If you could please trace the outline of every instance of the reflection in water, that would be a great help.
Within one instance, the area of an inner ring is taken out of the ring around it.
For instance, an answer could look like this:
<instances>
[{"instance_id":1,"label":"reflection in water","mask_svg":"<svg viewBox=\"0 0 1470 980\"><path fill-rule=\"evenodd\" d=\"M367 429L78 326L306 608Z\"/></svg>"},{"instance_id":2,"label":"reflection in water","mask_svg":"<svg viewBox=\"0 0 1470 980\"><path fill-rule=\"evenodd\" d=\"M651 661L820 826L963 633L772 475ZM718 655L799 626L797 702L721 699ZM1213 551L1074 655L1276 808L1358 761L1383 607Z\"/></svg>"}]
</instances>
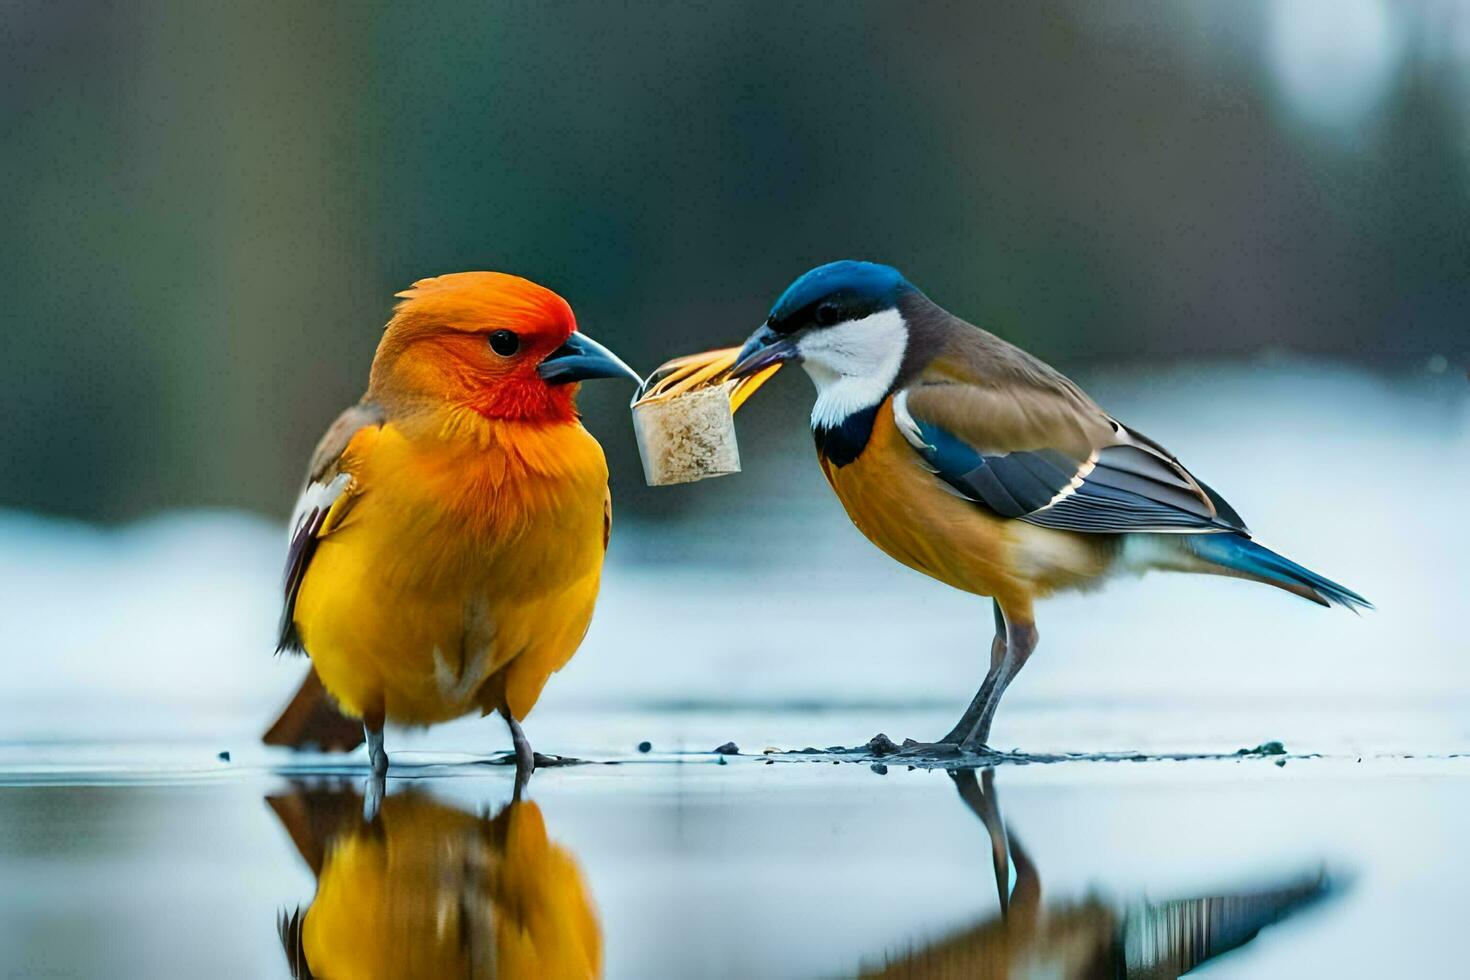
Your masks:
<instances>
[{"instance_id":1,"label":"reflection in water","mask_svg":"<svg viewBox=\"0 0 1470 980\"><path fill-rule=\"evenodd\" d=\"M577 863L568 851L549 841L536 803L513 801L492 818L477 816L418 791L384 798L375 818L363 819L363 798L351 785L297 786L267 800L318 880L312 904L281 916L280 933L293 978L370 978L595 977L603 971L600 923ZM1331 886L1321 873L1284 878L1249 891L1160 902L1116 903L1092 894L1077 900L1044 902L1038 869L1020 840L1001 819L992 770L950 772L961 799L983 825L989 837L1001 914L922 946L892 954L861 976L891 978L1173 978L1252 940L1260 931L1327 896ZM657 958L646 976L667 963Z\"/></svg>"},{"instance_id":2,"label":"reflection in water","mask_svg":"<svg viewBox=\"0 0 1470 980\"><path fill-rule=\"evenodd\" d=\"M602 971L600 923L573 855L548 840L542 814L534 802L512 801L493 818L480 817L415 791L387 797L373 820L363 820L363 799L352 787L296 787L290 793L267 800L317 878L317 891L309 907L281 916L280 931L293 978L448 978L593 977Z\"/></svg>"},{"instance_id":3,"label":"reflection in water","mask_svg":"<svg viewBox=\"0 0 1470 980\"><path fill-rule=\"evenodd\" d=\"M1326 895L1330 887L1322 874L1285 880L1250 892L1121 906L1091 895L1079 902L1043 904L1038 871L1015 834L1009 834L1001 818L990 769L978 781L973 769L950 772L963 801L982 821L990 837L1001 915L922 947L887 959L882 967L861 973L872 978L988 978L992 977L1127 978L1154 980L1177 977L1202 963L1251 941L1262 929L1289 916ZM1011 886L1011 864L1015 870L1015 885Z\"/></svg>"}]
</instances>

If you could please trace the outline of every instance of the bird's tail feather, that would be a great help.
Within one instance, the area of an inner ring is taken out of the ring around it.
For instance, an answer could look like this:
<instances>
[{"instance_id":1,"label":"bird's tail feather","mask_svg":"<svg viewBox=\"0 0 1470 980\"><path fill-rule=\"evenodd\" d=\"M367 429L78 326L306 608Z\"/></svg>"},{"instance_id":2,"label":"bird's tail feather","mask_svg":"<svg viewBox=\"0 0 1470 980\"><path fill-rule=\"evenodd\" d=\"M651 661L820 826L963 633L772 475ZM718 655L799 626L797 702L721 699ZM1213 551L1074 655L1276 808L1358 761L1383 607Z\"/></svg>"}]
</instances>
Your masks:
<instances>
[{"instance_id":1,"label":"bird's tail feather","mask_svg":"<svg viewBox=\"0 0 1470 980\"><path fill-rule=\"evenodd\" d=\"M1242 535L1227 533L1190 535L1186 540L1187 547L1199 558L1235 573L1271 584L1325 606L1336 604L1349 609L1373 608L1372 603L1360 595L1294 562Z\"/></svg>"},{"instance_id":2,"label":"bird's tail feather","mask_svg":"<svg viewBox=\"0 0 1470 980\"><path fill-rule=\"evenodd\" d=\"M365 740L361 723L341 715L313 669L309 671L296 694L279 717L261 739L266 744L300 749L313 746L322 751L351 751Z\"/></svg>"}]
</instances>

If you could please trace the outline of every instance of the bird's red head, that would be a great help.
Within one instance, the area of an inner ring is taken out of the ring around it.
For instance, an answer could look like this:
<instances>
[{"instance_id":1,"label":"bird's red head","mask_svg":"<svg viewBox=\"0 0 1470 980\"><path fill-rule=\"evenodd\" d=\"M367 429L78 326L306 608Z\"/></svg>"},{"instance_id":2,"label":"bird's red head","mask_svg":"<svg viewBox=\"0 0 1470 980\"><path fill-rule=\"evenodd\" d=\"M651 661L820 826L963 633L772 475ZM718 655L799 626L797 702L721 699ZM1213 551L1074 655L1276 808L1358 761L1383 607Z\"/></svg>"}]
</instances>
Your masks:
<instances>
[{"instance_id":1,"label":"bird's red head","mask_svg":"<svg viewBox=\"0 0 1470 980\"><path fill-rule=\"evenodd\" d=\"M368 396L390 408L468 408L488 419L555 422L574 418L576 382L585 378L634 373L601 347L576 332L576 320L568 303L555 292L523 278L497 272L464 272L420 280L404 292L375 355Z\"/></svg>"}]
</instances>

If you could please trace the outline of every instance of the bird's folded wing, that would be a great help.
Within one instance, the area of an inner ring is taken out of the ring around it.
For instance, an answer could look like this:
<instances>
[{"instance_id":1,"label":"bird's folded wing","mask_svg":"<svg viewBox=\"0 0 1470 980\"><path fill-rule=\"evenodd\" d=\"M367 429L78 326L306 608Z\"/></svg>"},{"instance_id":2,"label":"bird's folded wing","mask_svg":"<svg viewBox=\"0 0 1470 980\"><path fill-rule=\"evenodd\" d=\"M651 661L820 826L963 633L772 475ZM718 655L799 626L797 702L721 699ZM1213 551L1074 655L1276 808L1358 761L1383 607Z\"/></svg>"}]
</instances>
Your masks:
<instances>
[{"instance_id":1,"label":"bird's folded wing","mask_svg":"<svg viewBox=\"0 0 1470 980\"><path fill-rule=\"evenodd\" d=\"M277 640L277 651L303 652L294 622L294 606L299 589L318 542L338 524L359 488L354 485L353 462L362 457L384 420L381 409L370 403L361 403L344 411L327 431L314 452L303 489L298 497L289 526L289 548L283 579L283 605Z\"/></svg>"},{"instance_id":2,"label":"bird's folded wing","mask_svg":"<svg viewBox=\"0 0 1470 980\"><path fill-rule=\"evenodd\" d=\"M1048 527L1094 533L1244 531L1239 515L1160 446L1112 419L1063 377L1034 377L1010 384L960 381L951 375L934 381L920 380L895 394L893 406L896 425L927 466L952 490L1001 516Z\"/></svg>"}]
</instances>

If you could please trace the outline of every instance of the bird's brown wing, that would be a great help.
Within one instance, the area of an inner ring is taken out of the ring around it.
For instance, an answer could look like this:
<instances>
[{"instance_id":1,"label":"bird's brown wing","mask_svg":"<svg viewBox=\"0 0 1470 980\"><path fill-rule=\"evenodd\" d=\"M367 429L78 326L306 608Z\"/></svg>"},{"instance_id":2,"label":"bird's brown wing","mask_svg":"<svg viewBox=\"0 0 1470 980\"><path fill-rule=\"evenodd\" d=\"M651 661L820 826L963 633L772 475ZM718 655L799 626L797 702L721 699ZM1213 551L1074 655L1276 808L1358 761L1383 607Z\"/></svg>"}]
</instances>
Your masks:
<instances>
[{"instance_id":1,"label":"bird's brown wing","mask_svg":"<svg viewBox=\"0 0 1470 980\"><path fill-rule=\"evenodd\" d=\"M317 446L308 469L306 481L298 497L290 524L288 553L283 580L283 604L276 651L304 652L294 625L294 606L301 583L320 537L330 529L329 517L335 524L351 497L353 478L347 458L347 450L361 432L379 429L385 418L381 408L365 401L344 411L327 431Z\"/></svg>"},{"instance_id":2,"label":"bird's brown wing","mask_svg":"<svg viewBox=\"0 0 1470 980\"><path fill-rule=\"evenodd\" d=\"M1244 525L1232 508L1194 477L1165 449L1113 419L1059 372L992 336L962 323L962 328L982 336L979 342L954 342L893 399L897 426L924 461L951 489L1002 516L1054 528L1096 533L1244 531Z\"/></svg>"}]
</instances>

